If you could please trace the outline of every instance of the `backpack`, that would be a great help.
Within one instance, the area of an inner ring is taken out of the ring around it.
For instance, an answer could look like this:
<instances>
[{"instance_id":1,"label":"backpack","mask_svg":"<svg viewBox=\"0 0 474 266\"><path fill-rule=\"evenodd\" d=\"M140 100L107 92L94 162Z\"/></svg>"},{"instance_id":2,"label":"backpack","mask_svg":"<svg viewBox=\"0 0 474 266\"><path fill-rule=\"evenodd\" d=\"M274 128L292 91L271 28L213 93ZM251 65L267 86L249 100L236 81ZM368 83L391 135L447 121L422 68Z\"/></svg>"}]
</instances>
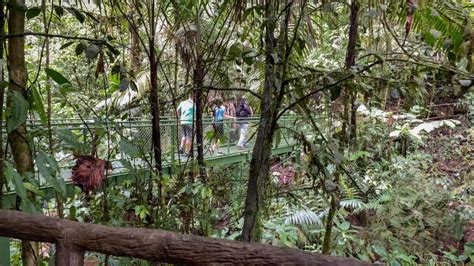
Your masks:
<instances>
[{"instance_id":1,"label":"backpack","mask_svg":"<svg viewBox=\"0 0 474 266\"><path fill-rule=\"evenodd\" d=\"M251 113L249 106L246 104L240 104L236 112L236 116L239 117L250 117Z\"/></svg>"}]
</instances>

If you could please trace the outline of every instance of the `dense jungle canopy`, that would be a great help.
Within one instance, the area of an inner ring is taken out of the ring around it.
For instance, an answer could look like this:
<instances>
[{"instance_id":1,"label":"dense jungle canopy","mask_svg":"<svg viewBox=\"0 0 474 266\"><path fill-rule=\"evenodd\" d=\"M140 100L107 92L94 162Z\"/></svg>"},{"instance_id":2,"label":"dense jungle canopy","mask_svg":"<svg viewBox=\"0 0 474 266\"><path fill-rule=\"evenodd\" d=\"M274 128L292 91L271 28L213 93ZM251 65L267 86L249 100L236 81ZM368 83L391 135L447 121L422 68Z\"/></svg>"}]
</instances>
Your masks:
<instances>
[{"instance_id":1,"label":"dense jungle canopy","mask_svg":"<svg viewBox=\"0 0 474 266\"><path fill-rule=\"evenodd\" d=\"M466 0L230 0L81 0L1 0L0 5L0 167L0 265L157 265L161 263L184 264L279 264L352 265L377 262L393 265L430 264L470 264L474 262L474 146L473 31L474 2Z\"/></svg>"}]
</instances>

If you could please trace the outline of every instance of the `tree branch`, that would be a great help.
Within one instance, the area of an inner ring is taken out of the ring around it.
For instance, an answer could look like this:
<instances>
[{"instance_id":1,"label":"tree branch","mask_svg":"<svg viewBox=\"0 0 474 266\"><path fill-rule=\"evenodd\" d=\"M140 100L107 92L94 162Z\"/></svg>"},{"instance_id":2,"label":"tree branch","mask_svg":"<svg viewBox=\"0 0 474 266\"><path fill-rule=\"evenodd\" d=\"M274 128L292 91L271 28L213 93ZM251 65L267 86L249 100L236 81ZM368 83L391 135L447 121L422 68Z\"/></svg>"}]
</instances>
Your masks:
<instances>
[{"instance_id":1,"label":"tree branch","mask_svg":"<svg viewBox=\"0 0 474 266\"><path fill-rule=\"evenodd\" d=\"M95 39L86 37L76 36L71 36L58 34L54 34L35 32L23 32L25 33L15 34L8 34L3 37L6 39L15 38L29 36L39 36L53 38L58 38L74 40L84 40L96 43L107 43L107 41L102 39Z\"/></svg>"},{"instance_id":2,"label":"tree branch","mask_svg":"<svg viewBox=\"0 0 474 266\"><path fill-rule=\"evenodd\" d=\"M284 113L292 108L301 102L307 99L313 95L319 92L336 86L352 78L356 75L364 72L368 70L374 66L382 63L386 61L382 60L379 60L367 66L362 69L343 78L335 82L312 91L304 96L300 98L286 107L278 114L277 119L278 120Z\"/></svg>"}]
</instances>

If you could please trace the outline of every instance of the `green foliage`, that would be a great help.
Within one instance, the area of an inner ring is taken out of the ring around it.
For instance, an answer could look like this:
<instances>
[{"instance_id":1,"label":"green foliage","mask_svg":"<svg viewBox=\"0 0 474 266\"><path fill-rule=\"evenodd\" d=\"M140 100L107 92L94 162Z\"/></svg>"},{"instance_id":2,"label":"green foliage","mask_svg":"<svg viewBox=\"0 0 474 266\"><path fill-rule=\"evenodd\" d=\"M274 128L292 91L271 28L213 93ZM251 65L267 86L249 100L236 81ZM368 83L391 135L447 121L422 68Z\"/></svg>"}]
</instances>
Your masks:
<instances>
[{"instance_id":1,"label":"green foliage","mask_svg":"<svg viewBox=\"0 0 474 266\"><path fill-rule=\"evenodd\" d=\"M90 147L84 143L78 140L80 138L70 131L65 129L59 129L55 131L57 137L63 141L65 145L64 146L65 148L73 151L79 154L88 154L90 150Z\"/></svg>"},{"instance_id":2,"label":"green foliage","mask_svg":"<svg viewBox=\"0 0 474 266\"><path fill-rule=\"evenodd\" d=\"M120 148L120 149L131 158L138 158L141 154L139 147L136 146L129 141L127 140L123 140L119 142Z\"/></svg>"},{"instance_id":3,"label":"green foliage","mask_svg":"<svg viewBox=\"0 0 474 266\"><path fill-rule=\"evenodd\" d=\"M37 87L32 87L31 90L31 97L28 98L32 100L30 103L31 108L37 113L42 123L45 125L47 124L47 117L44 106L42 98Z\"/></svg>"},{"instance_id":4,"label":"green foliage","mask_svg":"<svg viewBox=\"0 0 474 266\"><path fill-rule=\"evenodd\" d=\"M51 185L54 189L54 190L64 197L66 197L66 185L64 180L58 173L60 169L58 163L52 155L47 154L44 152L40 152L37 156L35 161L42 178L44 178L50 186Z\"/></svg>"},{"instance_id":5,"label":"green foliage","mask_svg":"<svg viewBox=\"0 0 474 266\"><path fill-rule=\"evenodd\" d=\"M26 11L26 15L25 13L27 20L32 19L38 16L39 14L40 16L41 11L41 7L32 7L30 8Z\"/></svg>"},{"instance_id":6,"label":"green foliage","mask_svg":"<svg viewBox=\"0 0 474 266\"><path fill-rule=\"evenodd\" d=\"M8 115L7 120L7 132L10 133L17 129L19 126L26 122L29 106L28 102L21 93L15 91L15 92L12 93L12 102L11 106L7 111Z\"/></svg>"},{"instance_id":7,"label":"green foliage","mask_svg":"<svg viewBox=\"0 0 474 266\"><path fill-rule=\"evenodd\" d=\"M49 77L55 81L56 83L60 85L71 84L71 82L60 73L57 71L53 69L47 68L45 71Z\"/></svg>"}]
</instances>

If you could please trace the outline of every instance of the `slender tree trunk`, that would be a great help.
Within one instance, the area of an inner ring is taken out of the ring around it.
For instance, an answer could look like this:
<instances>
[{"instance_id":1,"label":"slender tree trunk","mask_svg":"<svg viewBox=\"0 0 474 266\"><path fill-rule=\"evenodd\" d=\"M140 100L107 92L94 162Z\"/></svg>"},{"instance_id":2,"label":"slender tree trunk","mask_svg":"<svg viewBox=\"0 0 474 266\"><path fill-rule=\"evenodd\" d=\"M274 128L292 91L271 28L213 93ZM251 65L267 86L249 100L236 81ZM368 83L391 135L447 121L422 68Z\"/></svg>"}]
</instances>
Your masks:
<instances>
[{"instance_id":1,"label":"slender tree trunk","mask_svg":"<svg viewBox=\"0 0 474 266\"><path fill-rule=\"evenodd\" d=\"M349 147L353 143L355 146L356 136L356 119L355 100L357 96L357 93L353 87L353 91L344 91L343 101L344 101L343 127L342 136ZM358 20L358 13L359 7L358 0L352 0L350 8L350 18L349 39L346 57L346 69L350 70L355 63L357 39ZM339 204L336 198L335 192L329 192L331 195L331 206L327 217L325 231L325 236L323 242L322 252L325 254L329 254L331 250L331 239L333 224L333 219L339 207ZM347 125L351 125L349 129ZM335 182L337 183L338 177Z\"/></svg>"},{"instance_id":2,"label":"slender tree trunk","mask_svg":"<svg viewBox=\"0 0 474 266\"><path fill-rule=\"evenodd\" d=\"M206 183L206 172L204 156L204 149L203 126L203 118L204 98L203 91L204 67L202 55L198 55L196 64L196 68L194 72L195 93L196 113L196 135L197 153L197 157L199 169L200 178Z\"/></svg>"},{"instance_id":3,"label":"slender tree trunk","mask_svg":"<svg viewBox=\"0 0 474 266\"><path fill-rule=\"evenodd\" d=\"M7 101L7 105L11 107L12 103L11 95L16 92L26 98L27 72L25 61L25 37L9 38L8 47L8 52L9 82L8 86L10 94ZM33 159L29 141L29 135L27 131L26 121L8 135L8 140L10 143L13 156L18 173L22 174L33 173L34 169ZM8 30L10 34L20 34L24 33L25 23L25 15L24 11L25 5L25 0L10 0L9 5ZM23 265L31 266L36 265L37 252L37 248L34 243L26 241L22 241L22 259Z\"/></svg>"},{"instance_id":4,"label":"slender tree trunk","mask_svg":"<svg viewBox=\"0 0 474 266\"><path fill-rule=\"evenodd\" d=\"M51 80L48 76L46 90L47 88L47 127L48 145L49 151L53 157L54 155L54 142L53 138L51 121L52 113L52 103L51 84ZM64 218L64 206L62 197L59 192L55 192L55 196L57 205L58 218ZM49 69L50 59L50 39L47 37L45 37L45 67ZM49 24L46 13L46 0L42 0L43 20L44 27L44 31L47 35L49 32Z\"/></svg>"},{"instance_id":5,"label":"slender tree trunk","mask_svg":"<svg viewBox=\"0 0 474 266\"><path fill-rule=\"evenodd\" d=\"M5 11L4 13L5 4L3 0L0 0L0 84L4 83L4 38L5 32L4 28L5 24ZM4 149L3 136L0 136L0 209L3 205L2 199L3 201L3 190L5 182L4 171L4 156L5 158ZM4 128L3 127L3 119L4 97L5 91L3 86L0 86L0 132L3 132Z\"/></svg>"},{"instance_id":6,"label":"slender tree trunk","mask_svg":"<svg viewBox=\"0 0 474 266\"><path fill-rule=\"evenodd\" d=\"M276 67L276 63L274 60L274 56L276 45L276 40L274 34L276 21L274 12L277 12L277 1L269 1L266 6L265 13L266 22L265 37L265 54L266 58L265 75L265 81L263 93L261 101L261 108L260 123L258 128L256 140L250 164L249 177L244 213L244 224L241 237L241 241L252 242L259 241L259 230L258 225L259 212L263 202L264 185L267 178L270 166L270 162L272 142L276 123L277 104L275 104L272 96L274 92L276 81L275 73Z\"/></svg>"},{"instance_id":7,"label":"slender tree trunk","mask_svg":"<svg viewBox=\"0 0 474 266\"><path fill-rule=\"evenodd\" d=\"M333 220L338 208L338 202L337 202L334 194L332 194L331 197L331 204L327 218L325 228L325 234L323 242L322 251L323 254L329 254L331 250L331 239L333 223Z\"/></svg>"},{"instance_id":8,"label":"slender tree trunk","mask_svg":"<svg viewBox=\"0 0 474 266\"><path fill-rule=\"evenodd\" d=\"M350 8L350 17L349 40L347 49L346 60L346 68L351 69L355 65L356 53L357 40L358 22L358 17L359 5L358 0L352 0ZM350 110L350 121L346 120L347 123L350 124L350 129L347 133L348 138L347 139L349 146L352 142L355 146L356 142L356 134L357 130L356 119L355 100L357 97L357 92L354 88L350 88L354 91L350 92L346 92L345 95L348 98L345 102L345 114L349 115L349 108Z\"/></svg>"},{"instance_id":9,"label":"slender tree trunk","mask_svg":"<svg viewBox=\"0 0 474 266\"><path fill-rule=\"evenodd\" d=\"M358 0L352 0L350 8L350 22L349 35L349 39L346 56L346 68L350 69L351 67L355 65L356 53L357 38L358 24L358 17L359 5Z\"/></svg>"},{"instance_id":10,"label":"slender tree trunk","mask_svg":"<svg viewBox=\"0 0 474 266\"><path fill-rule=\"evenodd\" d=\"M140 36L138 35L138 31L133 28L135 26L130 23L129 25L129 29L131 37L131 69L133 74L136 75L138 72L140 68L141 63L140 52ZM134 17L136 12L135 13L135 9L134 4L130 4L130 5L129 9L132 17Z\"/></svg>"},{"instance_id":11,"label":"slender tree trunk","mask_svg":"<svg viewBox=\"0 0 474 266\"><path fill-rule=\"evenodd\" d=\"M158 62L156 58L155 41L154 35L149 39L150 53L150 78L151 82L150 101L152 116L152 122L153 150L155 162L155 170L157 171L159 179L159 184L158 182L159 190L158 201L161 201L162 183L162 158L161 141L160 116L159 108L158 87L157 77L158 73Z\"/></svg>"},{"instance_id":12,"label":"slender tree trunk","mask_svg":"<svg viewBox=\"0 0 474 266\"><path fill-rule=\"evenodd\" d=\"M198 7L196 14L196 44L195 48L196 54L196 59L194 73L195 98L196 106L196 133L197 155L198 164L200 177L203 182L206 182L207 176L205 167L204 152L203 124L202 114L203 116L204 100L203 90L204 74L205 73L204 66L203 55L202 50L200 46L202 36L201 27L200 9Z\"/></svg>"}]
</instances>

